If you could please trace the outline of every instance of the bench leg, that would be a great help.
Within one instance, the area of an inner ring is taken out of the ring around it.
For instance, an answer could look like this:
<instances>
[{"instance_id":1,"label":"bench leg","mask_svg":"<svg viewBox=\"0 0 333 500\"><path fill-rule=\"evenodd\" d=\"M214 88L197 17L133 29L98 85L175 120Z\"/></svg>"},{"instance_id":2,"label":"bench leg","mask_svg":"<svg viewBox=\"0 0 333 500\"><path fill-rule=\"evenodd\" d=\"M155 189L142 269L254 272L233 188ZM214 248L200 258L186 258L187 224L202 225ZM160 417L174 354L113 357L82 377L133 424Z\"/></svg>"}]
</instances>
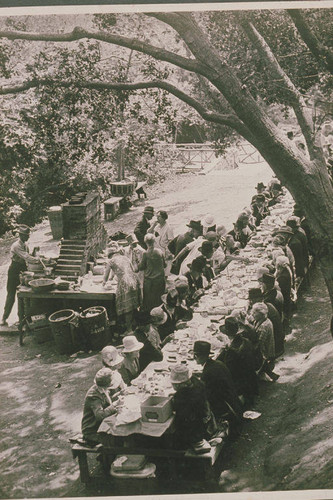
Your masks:
<instances>
[{"instance_id":1,"label":"bench leg","mask_svg":"<svg viewBox=\"0 0 333 500\"><path fill-rule=\"evenodd\" d=\"M87 454L86 452L79 452L77 456L78 456L78 461L79 465L80 475L81 482L82 482L86 484L89 482L90 478L89 469L88 467Z\"/></svg>"}]
</instances>

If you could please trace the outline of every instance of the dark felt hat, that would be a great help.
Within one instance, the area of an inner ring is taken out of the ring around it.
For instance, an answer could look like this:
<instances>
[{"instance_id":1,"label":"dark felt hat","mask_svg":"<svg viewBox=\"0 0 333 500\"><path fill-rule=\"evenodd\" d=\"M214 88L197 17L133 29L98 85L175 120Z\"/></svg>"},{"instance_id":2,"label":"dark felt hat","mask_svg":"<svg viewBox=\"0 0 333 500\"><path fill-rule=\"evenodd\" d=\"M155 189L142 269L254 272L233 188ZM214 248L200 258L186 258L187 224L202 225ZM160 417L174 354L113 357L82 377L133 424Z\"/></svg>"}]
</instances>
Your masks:
<instances>
[{"instance_id":1,"label":"dark felt hat","mask_svg":"<svg viewBox=\"0 0 333 500\"><path fill-rule=\"evenodd\" d=\"M18 233L21 234L26 235L30 235L30 227L25 225L20 225L18 229Z\"/></svg>"},{"instance_id":2,"label":"dark felt hat","mask_svg":"<svg viewBox=\"0 0 333 500\"><path fill-rule=\"evenodd\" d=\"M273 287L275 283L275 276L271 274L267 273L265 273L264 275L263 273L262 280L263 284L265 284L269 286Z\"/></svg>"},{"instance_id":3,"label":"dark felt hat","mask_svg":"<svg viewBox=\"0 0 333 500\"><path fill-rule=\"evenodd\" d=\"M230 316L225 318L225 323L219 327L220 331L228 336L230 335L232 336L237 334L239 327L236 317Z\"/></svg>"},{"instance_id":4,"label":"dark felt hat","mask_svg":"<svg viewBox=\"0 0 333 500\"><path fill-rule=\"evenodd\" d=\"M259 182L256 187L256 189L265 189L266 187L263 182Z\"/></svg>"},{"instance_id":5,"label":"dark felt hat","mask_svg":"<svg viewBox=\"0 0 333 500\"><path fill-rule=\"evenodd\" d=\"M260 288L250 288L248 292L248 299L251 301L255 301L262 300L263 298L263 294ZM266 274L267 276L267 273Z\"/></svg>"},{"instance_id":6,"label":"dark felt hat","mask_svg":"<svg viewBox=\"0 0 333 500\"><path fill-rule=\"evenodd\" d=\"M151 206L146 206L144 209L144 213L149 213L154 214L154 208Z\"/></svg>"},{"instance_id":7,"label":"dark felt hat","mask_svg":"<svg viewBox=\"0 0 333 500\"><path fill-rule=\"evenodd\" d=\"M202 226L200 221L191 220L187 226L200 232L202 231Z\"/></svg>"},{"instance_id":8,"label":"dark felt hat","mask_svg":"<svg viewBox=\"0 0 333 500\"><path fill-rule=\"evenodd\" d=\"M193 349L194 354L203 355L207 355L211 354L211 345L209 342L205 341L195 341Z\"/></svg>"},{"instance_id":9,"label":"dark felt hat","mask_svg":"<svg viewBox=\"0 0 333 500\"><path fill-rule=\"evenodd\" d=\"M214 248L212 242L210 241L204 240L202 243L200 248L199 249L202 253L213 252Z\"/></svg>"},{"instance_id":10,"label":"dark felt hat","mask_svg":"<svg viewBox=\"0 0 333 500\"><path fill-rule=\"evenodd\" d=\"M198 272L202 272L205 266L205 262L203 258L204 257L197 257L191 262L193 263L188 264L188 267L192 270Z\"/></svg>"},{"instance_id":11,"label":"dark felt hat","mask_svg":"<svg viewBox=\"0 0 333 500\"><path fill-rule=\"evenodd\" d=\"M276 234L291 235L293 234L292 228L286 225L280 227L275 230L276 232Z\"/></svg>"}]
</instances>

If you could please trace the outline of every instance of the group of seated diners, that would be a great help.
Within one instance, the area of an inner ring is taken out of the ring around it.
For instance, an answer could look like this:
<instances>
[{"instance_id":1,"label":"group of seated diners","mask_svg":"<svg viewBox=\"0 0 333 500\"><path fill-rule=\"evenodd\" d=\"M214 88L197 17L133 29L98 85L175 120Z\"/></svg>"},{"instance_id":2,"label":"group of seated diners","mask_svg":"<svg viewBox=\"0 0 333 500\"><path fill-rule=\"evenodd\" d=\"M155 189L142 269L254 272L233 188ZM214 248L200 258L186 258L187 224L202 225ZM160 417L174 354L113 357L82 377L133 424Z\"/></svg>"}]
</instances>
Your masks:
<instances>
[{"instance_id":1,"label":"group of seated diners","mask_svg":"<svg viewBox=\"0 0 333 500\"><path fill-rule=\"evenodd\" d=\"M200 368L194 375L185 361L170 368L170 381L175 392L172 397L174 414L174 429L172 445L177 448L190 448L197 453L208 451L212 443L224 436L227 427L229 436L237 437L241 429L244 411L252 408L259 393L260 380L275 382L280 376L274 371L276 359L283 354L285 337L296 299L296 287L308 270L311 242L307 221L296 204L293 215L288 218L282 227L275 227L266 250L266 260L257 267L257 286L248 290L248 310L232 311L218 327L217 340L228 339L221 351L213 356L210 342L204 339L194 341L193 356ZM270 212L270 207L283 200L283 188L275 179L267 189L262 182L257 185L257 193L252 199L251 210L242 212L234 225L234 229L229 233L215 225L211 216L204 226L197 221L189 222L190 234L178 235L169 245L169 252L176 254L172 261L174 275L177 265L180 271L183 260L178 266L181 253L186 257L192 252L193 259L188 262L187 270L175 277L172 287L160 295L161 301L152 307L139 307L134 310L130 330L122 339L122 345L118 348L108 344L101 352L103 366L97 371L93 385L86 394L82 423L82 435L89 444L99 443L98 428L104 418L117 412L116 402L126 387L152 362L163 361L162 347L174 338L175 331L184 327L193 317L193 307L204 293L213 277L224 269L231 259L245 259L238 255L239 249L244 247L262 221Z\"/></svg>"}]
</instances>

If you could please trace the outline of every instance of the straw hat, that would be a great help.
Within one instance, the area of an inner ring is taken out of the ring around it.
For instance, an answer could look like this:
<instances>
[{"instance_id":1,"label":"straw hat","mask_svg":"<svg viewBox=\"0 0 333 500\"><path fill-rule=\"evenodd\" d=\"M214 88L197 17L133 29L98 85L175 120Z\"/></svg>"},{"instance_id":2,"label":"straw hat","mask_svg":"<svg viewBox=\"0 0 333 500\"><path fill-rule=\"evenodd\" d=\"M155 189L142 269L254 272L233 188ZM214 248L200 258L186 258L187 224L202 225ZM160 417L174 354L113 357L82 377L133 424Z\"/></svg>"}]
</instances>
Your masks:
<instances>
[{"instance_id":1,"label":"straw hat","mask_svg":"<svg viewBox=\"0 0 333 500\"><path fill-rule=\"evenodd\" d=\"M129 234L126 238L127 242L130 244L138 243L138 239L136 238L135 234Z\"/></svg>"},{"instance_id":2,"label":"straw hat","mask_svg":"<svg viewBox=\"0 0 333 500\"><path fill-rule=\"evenodd\" d=\"M24 235L30 235L30 227L29 227L25 225L20 225L18 229L18 233Z\"/></svg>"},{"instance_id":3,"label":"straw hat","mask_svg":"<svg viewBox=\"0 0 333 500\"><path fill-rule=\"evenodd\" d=\"M114 367L122 363L124 358L120 355L116 347L112 346L108 346L104 347L101 352L102 356L102 362L106 364L106 365L110 367Z\"/></svg>"},{"instance_id":4,"label":"straw hat","mask_svg":"<svg viewBox=\"0 0 333 500\"><path fill-rule=\"evenodd\" d=\"M138 341L137 339L134 335L130 335L123 338L123 353L128 353L137 351L141 350L144 345L143 343Z\"/></svg>"},{"instance_id":5,"label":"straw hat","mask_svg":"<svg viewBox=\"0 0 333 500\"><path fill-rule=\"evenodd\" d=\"M215 225L216 224L214 216L210 214L208 214L204 219L202 223L203 227L211 227Z\"/></svg>"},{"instance_id":6,"label":"straw hat","mask_svg":"<svg viewBox=\"0 0 333 500\"><path fill-rule=\"evenodd\" d=\"M175 383L174 384L186 382L191 378L192 374L191 370L186 365L180 364L171 369L170 379L171 377L171 383Z\"/></svg>"}]
</instances>

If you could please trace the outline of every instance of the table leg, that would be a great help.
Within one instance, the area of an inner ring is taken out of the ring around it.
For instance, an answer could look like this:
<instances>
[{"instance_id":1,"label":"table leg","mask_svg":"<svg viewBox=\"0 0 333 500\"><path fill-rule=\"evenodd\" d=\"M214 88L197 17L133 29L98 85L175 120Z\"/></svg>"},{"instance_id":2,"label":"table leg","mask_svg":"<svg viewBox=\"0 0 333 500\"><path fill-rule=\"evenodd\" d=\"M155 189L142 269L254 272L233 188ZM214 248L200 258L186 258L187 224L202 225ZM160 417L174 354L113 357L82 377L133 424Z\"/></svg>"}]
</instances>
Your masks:
<instances>
[{"instance_id":1,"label":"table leg","mask_svg":"<svg viewBox=\"0 0 333 500\"><path fill-rule=\"evenodd\" d=\"M18 313L19 323L18 327L19 331L19 342L22 347L23 344L23 340L24 332L23 330L25 313L24 308L24 299L19 297L18 298Z\"/></svg>"}]
</instances>

